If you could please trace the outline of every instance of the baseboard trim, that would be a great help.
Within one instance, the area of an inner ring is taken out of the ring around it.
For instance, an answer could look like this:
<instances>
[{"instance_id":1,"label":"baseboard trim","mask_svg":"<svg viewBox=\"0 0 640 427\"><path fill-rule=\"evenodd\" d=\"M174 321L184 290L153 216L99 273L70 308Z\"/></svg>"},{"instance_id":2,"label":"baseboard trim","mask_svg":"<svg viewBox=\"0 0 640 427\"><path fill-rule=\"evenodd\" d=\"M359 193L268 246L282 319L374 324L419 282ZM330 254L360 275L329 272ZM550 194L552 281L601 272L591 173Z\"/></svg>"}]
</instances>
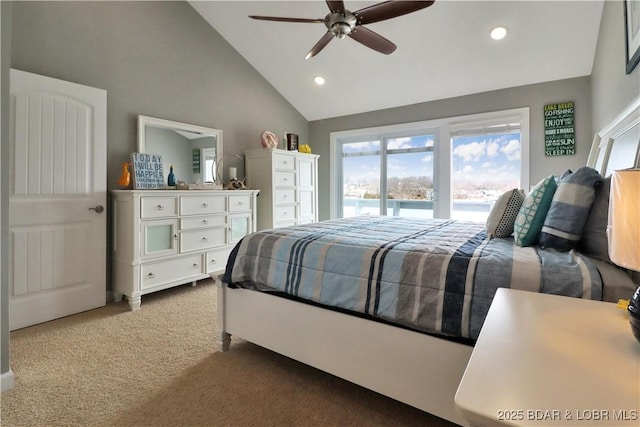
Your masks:
<instances>
[{"instance_id":1,"label":"baseboard trim","mask_svg":"<svg viewBox=\"0 0 640 427\"><path fill-rule=\"evenodd\" d=\"M0 375L0 392L4 392L13 389L15 381L14 380L14 375L11 369L8 369L10 370Z\"/></svg>"}]
</instances>

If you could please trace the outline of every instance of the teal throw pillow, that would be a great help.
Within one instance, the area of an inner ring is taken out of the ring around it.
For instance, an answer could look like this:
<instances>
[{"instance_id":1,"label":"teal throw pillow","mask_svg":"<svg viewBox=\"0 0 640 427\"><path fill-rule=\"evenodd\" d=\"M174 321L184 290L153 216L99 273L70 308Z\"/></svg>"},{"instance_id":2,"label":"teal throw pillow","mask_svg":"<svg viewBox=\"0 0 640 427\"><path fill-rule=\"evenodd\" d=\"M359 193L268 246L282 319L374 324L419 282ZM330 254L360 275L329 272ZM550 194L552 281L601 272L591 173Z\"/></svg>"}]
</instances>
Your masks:
<instances>
[{"instance_id":1,"label":"teal throw pillow","mask_svg":"<svg viewBox=\"0 0 640 427\"><path fill-rule=\"evenodd\" d=\"M552 175L545 178L538 183L525 198L516 218L514 225L514 240L517 245L522 246L529 246L537 244L540 233L557 187L554 175Z\"/></svg>"}]
</instances>

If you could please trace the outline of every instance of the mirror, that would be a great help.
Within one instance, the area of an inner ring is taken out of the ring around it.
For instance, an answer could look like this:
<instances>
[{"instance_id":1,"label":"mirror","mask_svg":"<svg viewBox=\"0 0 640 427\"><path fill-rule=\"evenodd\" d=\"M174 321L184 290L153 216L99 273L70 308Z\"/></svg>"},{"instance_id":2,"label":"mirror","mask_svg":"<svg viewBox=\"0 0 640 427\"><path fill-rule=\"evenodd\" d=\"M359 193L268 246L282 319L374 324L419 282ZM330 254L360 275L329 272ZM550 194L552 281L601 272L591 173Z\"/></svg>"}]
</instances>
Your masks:
<instances>
[{"instance_id":1,"label":"mirror","mask_svg":"<svg viewBox=\"0 0 640 427\"><path fill-rule=\"evenodd\" d=\"M223 134L221 130L140 115L138 115L138 152L143 153L161 155L163 166L164 182L166 183L170 168L173 165L176 182L181 181L190 184L215 184L217 160L222 158Z\"/></svg>"}]
</instances>

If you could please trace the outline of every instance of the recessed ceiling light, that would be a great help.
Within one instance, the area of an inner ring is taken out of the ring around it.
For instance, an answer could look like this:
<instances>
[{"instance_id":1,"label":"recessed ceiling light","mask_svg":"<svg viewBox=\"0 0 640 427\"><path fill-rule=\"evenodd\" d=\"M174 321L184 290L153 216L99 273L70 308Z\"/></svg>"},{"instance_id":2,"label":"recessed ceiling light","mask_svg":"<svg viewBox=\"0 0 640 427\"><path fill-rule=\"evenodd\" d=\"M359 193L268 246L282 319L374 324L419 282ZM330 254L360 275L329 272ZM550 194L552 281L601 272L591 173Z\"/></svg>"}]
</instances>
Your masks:
<instances>
[{"instance_id":1,"label":"recessed ceiling light","mask_svg":"<svg viewBox=\"0 0 640 427\"><path fill-rule=\"evenodd\" d=\"M490 34L491 38L495 40L499 40L503 39L506 35L507 31L506 27L502 26L499 26L492 29Z\"/></svg>"},{"instance_id":2,"label":"recessed ceiling light","mask_svg":"<svg viewBox=\"0 0 640 427\"><path fill-rule=\"evenodd\" d=\"M325 79L321 76L315 76L314 78L314 82L318 85L324 85L325 81Z\"/></svg>"}]
</instances>

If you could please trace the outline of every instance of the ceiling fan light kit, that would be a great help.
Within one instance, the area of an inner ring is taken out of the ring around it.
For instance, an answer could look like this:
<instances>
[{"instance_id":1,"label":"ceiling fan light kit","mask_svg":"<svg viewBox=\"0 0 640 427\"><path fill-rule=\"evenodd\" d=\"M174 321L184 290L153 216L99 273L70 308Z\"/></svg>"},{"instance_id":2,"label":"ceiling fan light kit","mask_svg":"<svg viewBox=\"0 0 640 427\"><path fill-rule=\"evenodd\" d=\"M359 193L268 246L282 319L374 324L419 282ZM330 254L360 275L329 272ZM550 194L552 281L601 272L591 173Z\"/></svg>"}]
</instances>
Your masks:
<instances>
[{"instance_id":1,"label":"ceiling fan light kit","mask_svg":"<svg viewBox=\"0 0 640 427\"><path fill-rule=\"evenodd\" d=\"M308 59L316 55L334 38L342 39L348 36L360 43L374 50L384 54L389 54L396 50L397 45L362 25L378 22L414 12L432 5L435 1L387 1L364 8L354 12L345 9L344 1L325 1L330 11L323 19L293 18L250 15L252 19L283 22L310 23L324 23L328 31L322 37L312 48L304 59Z\"/></svg>"}]
</instances>

